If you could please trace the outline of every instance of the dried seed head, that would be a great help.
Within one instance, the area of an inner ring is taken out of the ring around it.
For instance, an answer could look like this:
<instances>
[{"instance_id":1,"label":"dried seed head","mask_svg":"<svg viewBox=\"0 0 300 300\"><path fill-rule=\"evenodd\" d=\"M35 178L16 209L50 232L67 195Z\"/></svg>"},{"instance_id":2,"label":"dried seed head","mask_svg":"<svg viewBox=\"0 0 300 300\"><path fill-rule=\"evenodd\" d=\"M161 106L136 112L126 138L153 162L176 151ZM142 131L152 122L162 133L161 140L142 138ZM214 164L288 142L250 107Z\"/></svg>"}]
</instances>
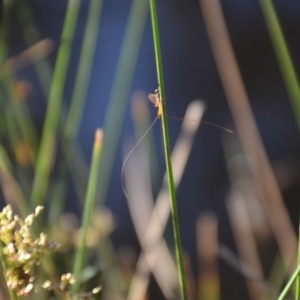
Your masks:
<instances>
[{"instance_id":1,"label":"dried seed head","mask_svg":"<svg viewBox=\"0 0 300 300\"><path fill-rule=\"evenodd\" d=\"M34 214L30 214L25 220L13 214L12 208L8 204L0 214L0 239L3 243L3 254L7 262L7 283L9 288L16 291L17 294L21 296L27 296L34 290L36 266L40 264L45 255L53 251L57 246L47 241L47 236L43 233L40 234L39 238L35 239L34 238L31 227L36 217L42 210L41 206L37 207Z\"/></svg>"}]
</instances>

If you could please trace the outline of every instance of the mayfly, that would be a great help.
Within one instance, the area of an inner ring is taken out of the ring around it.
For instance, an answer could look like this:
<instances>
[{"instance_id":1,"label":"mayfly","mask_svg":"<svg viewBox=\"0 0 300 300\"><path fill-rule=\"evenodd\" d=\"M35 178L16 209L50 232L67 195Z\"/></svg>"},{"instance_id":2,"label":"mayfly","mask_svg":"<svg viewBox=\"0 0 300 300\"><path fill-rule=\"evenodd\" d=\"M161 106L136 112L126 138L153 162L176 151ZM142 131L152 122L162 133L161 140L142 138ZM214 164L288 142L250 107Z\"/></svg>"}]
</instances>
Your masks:
<instances>
[{"instance_id":1,"label":"mayfly","mask_svg":"<svg viewBox=\"0 0 300 300\"><path fill-rule=\"evenodd\" d=\"M155 89L155 94L152 93L148 94L148 98L154 105L154 106L158 108L158 110L157 117L155 121L154 122L158 119L157 118L161 118L162 114L162 102L160 96L159 89ZM201 121L201 123L209 125L223 130L227 132L232 134L233 132L233 131L222 126L212 123L204 121ZM172 117L173 116L169 116L167 117L173 119L178 120L182 120L182 118ZM195 120L191 120L189 121L193 121ZM151 126L152 128L152 125Z\"/></svg>"},{"instance_id":2,"label":"mayfly","mask_svg":"<svg viewBox=\"0 0 300 300\"><path fill-rule=\"evenodd\" d=\"M140 138L135 145L129 152L124 160L121 171L121 177L122 189L127 199L128 197L125 187L124 182L124 177L123 175L125 166L127 162L127 161L132 153L137 147L152 128L158 119L162 117L162 103L159 91L159 87L158 89L156 89L154 94L152 93L148 94L148 99L153 103L156 108L158 108L157 115L157 116L150 126ZM233 131L224 127L220 126L216 124L204 121L199 122L205 124L221 129L228 133L233 133ZM182 118L172 117L168 116L168 118L179 120L183 120ZM195 121L193 120L186 120L189 121Z\"/></svg>"},{"instance_id":3,"label":"mayfly","mask_svg":"<svg viewBox=\"0 0 300 300\"><path fill-rule=\"evenodd\" d=\"M158 113L157 117L160 118L162 115L162 104L159 92L159 89L156 89L155 92L155 94L150 93L148 96L148 98L154 105L154 106L158 108Z\"/></svg>"}]
</instances>

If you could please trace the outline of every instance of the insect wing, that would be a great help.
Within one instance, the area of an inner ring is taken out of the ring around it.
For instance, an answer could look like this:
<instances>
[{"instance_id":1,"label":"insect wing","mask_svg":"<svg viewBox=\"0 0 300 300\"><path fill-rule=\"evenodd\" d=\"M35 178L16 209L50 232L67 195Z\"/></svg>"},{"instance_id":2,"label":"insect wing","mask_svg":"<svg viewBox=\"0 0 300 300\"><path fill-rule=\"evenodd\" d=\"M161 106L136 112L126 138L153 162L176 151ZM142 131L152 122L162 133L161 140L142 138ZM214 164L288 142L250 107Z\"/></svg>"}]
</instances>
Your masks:
<instances>
[{"instance_id":1,"label":"insect wing","mask_svg":"<svg viewBox=\"0 0 300 300\"><path fill-rule=\"evenodd\" d=\"M150 93L148 96L148 99L154 104L156 104L157 100L157 95L155 94Z\"/></svg>"}]
</instances>

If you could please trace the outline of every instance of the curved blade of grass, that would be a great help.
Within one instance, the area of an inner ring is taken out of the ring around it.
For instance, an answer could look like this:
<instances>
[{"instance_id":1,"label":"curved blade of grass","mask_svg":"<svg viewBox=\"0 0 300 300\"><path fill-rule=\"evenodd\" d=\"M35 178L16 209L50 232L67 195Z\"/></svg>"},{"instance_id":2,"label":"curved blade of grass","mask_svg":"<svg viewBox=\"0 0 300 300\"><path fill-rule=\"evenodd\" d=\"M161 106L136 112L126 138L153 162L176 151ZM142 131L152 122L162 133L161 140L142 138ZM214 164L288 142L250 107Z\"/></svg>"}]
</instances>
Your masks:
<instances>
[{"instance_id":1,"label":"curved blade of grass","mask_svg":"<svg viewBox=\"0 0 300 300\"><path fill-rule=\"evenodd\" d=\"M171 160L171 155L169 137L168 125L167 116L165 91L163 73L163 68L161 54L160 44L159 31L155 0L150 0L150 6L152 26L155 52L157 73L160 94L162 105L162 122L163 140L166 164L166 169L168 177L168 181L170 197L171 210L175 243L177 262L178 267L182 299L187 299L187 289L184 269L183 256L182 250L177 206L175 186L174 184L172 167Z\"/></svg>"},{"instance_id":2,"label":"curved blade of grass","mask_svg":"<svg viewBox=\"0 0 300 300\"><path fill-rule=\"evenodd\" d=\"M97 192L99 201L103 203L107 193L108 185L111 175L112 167L114 160L117 146L123 121L132 79L136 64L137 59L142 37L146 22L149 6L147 0L134 0L132 4L120 55L109 101L108 109L105 116L104 125L104 129L105 135L110 137L108 138L103 146L103 152L100 164L100 169L99 182Z\"/></svg>"},{"instance_id":3,"label":"curved blade of grass","mask_svg":"<svg viewBox=\"0 0 300 300\"><path fill-rule=\"evenodd\" d=\"M300 266L298 266L294 273L291 277L290 279L286 285L282 292L278 298L278 300L283 300L292 286L296 280L300 273ZM296 299L299 299L297 296Z\"/></svg>"},{"instance_id":4,"label":"curved blade of grass","mask_svg":"<svg viewBox=\"0 0 300 300\"><path fill-rule=\"evenodd\" d=\"M87 236L93 209L94 209L95 198L97 186L99 171L99 164L100 160L103 141L103 134L102 130L98 129L96 131L93 151L93 155L91 165L91 169L89 177L88 186L86 196L81 229L79 245L76 254L74 264L74 269L73 273L76 275L77 281L73 287L73 291L76 292L78 291L81 283L80 277L80 273L82 269L85 262L86 254L86 244Z\"/></svg>"},{"instance_id":5,"label":"curved blade of grass","mask_svg":"<svg viewBox=\"0 0 300 300\"><path fill-rule=\"evenodd\" d=\"M300 129L300 87L295 68L293 64L291 56L281 27L273 4L272 0L259 0L262 10L271 38L278 61L287 90L289 96L293 107L299 129Z\"/></svg>"},{"instance_id":6,"label":"curved blade of grass","mask_svg":"<svg viewBox=\"0 0 300 300\"><path fill-rule=\"evenodd\" d=\"M37 160L36 170L34 179L31 200L32 204L36 206L44 203L47 189L50 171L52 163L55 146L55 142L59 119L63 92L72 45L79 8L80 2L79 0L69 0L63 30L61 41L55 67L48 103L42 137Z\"/></svg>"}]
</instances>

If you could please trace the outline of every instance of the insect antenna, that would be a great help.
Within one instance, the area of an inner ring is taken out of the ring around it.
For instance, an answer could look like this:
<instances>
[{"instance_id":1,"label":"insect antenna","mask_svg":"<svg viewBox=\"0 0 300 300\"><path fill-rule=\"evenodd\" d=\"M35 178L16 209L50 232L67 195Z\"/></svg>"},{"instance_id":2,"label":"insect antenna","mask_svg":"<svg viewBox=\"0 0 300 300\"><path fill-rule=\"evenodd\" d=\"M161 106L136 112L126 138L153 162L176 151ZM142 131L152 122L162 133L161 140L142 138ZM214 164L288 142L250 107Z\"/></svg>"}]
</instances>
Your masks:
<instances>
[{"instance_id":1,"label":"insect antenna","mask_svg":"<svg viewBox=\"0 0 300 300\"><path fill-rule=\"evenodd\" d=\"M231 130L225 127L218 125L214 123L203 121L199 122L202 124L210 125L210 126L218 128L228 133L232 134L235 133ZM176 120L182 120L182 118L170 116L168 116L168 118ZM195 122L195 120L187 119L184 120L188 121Z\"/></svg>"}]
</instances>

